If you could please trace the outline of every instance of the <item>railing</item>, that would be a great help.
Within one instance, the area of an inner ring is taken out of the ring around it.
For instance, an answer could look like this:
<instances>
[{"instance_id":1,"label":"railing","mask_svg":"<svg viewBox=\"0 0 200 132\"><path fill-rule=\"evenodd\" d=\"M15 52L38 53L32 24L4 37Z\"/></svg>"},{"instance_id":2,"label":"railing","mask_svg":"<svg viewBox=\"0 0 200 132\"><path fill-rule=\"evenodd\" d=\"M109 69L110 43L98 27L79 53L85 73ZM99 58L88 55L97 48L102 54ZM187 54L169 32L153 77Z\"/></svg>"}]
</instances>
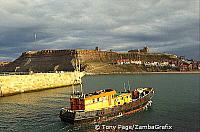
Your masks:
<instances>
[{"instance_id":1,"label":"railing","mask_svg":"<svg viewBox=\"0 0 200 132\"><path fill-rule=\"evenodd\" d=\"M15 75L27 75L31 73L28 72L0 72L0 76L4 76Z\"/></svg>"},{"instance_id":2,"label":"railing","mask_svg":"<svg viewBox=\"0 0 200 132\"><path fill-rule=\"evenodd\" d=\"M15 75L27 75L41 73L61 73L72 72L74 71L50 71L46 72L0 72L0 76L4 76Z\"/></svg>"}]
</instances>

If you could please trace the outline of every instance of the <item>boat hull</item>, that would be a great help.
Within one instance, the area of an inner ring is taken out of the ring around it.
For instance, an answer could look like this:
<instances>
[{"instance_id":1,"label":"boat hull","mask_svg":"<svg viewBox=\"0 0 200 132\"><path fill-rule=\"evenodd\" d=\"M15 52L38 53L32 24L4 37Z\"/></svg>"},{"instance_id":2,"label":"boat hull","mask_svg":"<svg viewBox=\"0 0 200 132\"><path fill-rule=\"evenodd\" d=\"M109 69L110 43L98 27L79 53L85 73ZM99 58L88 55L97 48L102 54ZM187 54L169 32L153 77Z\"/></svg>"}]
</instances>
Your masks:
<instances>
[{"instance_id":1,"label":"boat hull","mask_svg":"<svg viewBox=\"0 0 200 132\"><path fill-rule=\"evenodd\" d=\"M64 108L60 111L60 115L61 121L63 121L71 124L82 123L86 123L91 122L95 123L98 122L98 123L114 119L115 118L125 115L132 114L145 109L151 106L152 101L151 100L154 94L154 93L153 89L150 93L143 97L126 104L100 110L90 111L76 111L65 108Z\"/></svg>"}]
</instances>

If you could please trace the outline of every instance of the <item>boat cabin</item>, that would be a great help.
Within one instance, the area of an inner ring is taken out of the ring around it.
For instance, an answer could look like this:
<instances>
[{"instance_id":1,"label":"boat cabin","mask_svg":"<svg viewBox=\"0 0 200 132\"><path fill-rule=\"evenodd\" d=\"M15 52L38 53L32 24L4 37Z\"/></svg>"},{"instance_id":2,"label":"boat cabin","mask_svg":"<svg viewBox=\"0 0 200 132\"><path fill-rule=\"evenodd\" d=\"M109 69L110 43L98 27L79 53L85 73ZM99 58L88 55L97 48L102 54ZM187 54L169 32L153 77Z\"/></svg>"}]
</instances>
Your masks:
<instances>
[{"instance_id":1,"label":"boat cabin","mask_svg":"<svg viewBox=\"0 0 200 132\"><path fill-rule=\"evenodd\" d=\"M148 95L151 89L149 88L138 88L133 91L128 91L117 93L115 90L111 89L100 90L93 92L95 93L81 94L77 94L74 96L70 98L70 102L71 108L69 109L79 111L77 110L83 111L87 111L100 110L104 108L108 108L120 105L125 105L123 104L129 103L133 101Z\"/></svg>"},{"instance_id":2,"label":"boat cabin","mask_svg":"<svg viewBox=\"0 0 200 132\"><path fill-rule=\"evenodd\" d=\"M72 97L70 98L71 110L83 110L87 111L96 110L104 108L113 106L114 105L114 101L113 100L114 96L116 93L116 91L112 89L104 89L106 90L102 90L96 91L93 93L86 94L81 97L79 96Z\"/></svg>"},{"instance_id":3,"label":"boat cabin","mask_svg":"<svg viewBox=\"0 0 200 132\"><path fill-rule=\"evenodd\" d=\"M116 94L114 100L115 98L114 103L115 106L122 105L128 103L132 101L132 96L130 92L125 92L127 93L118 93Z\"/></svg>"},{"instance_id":4,"label":"boat cabin","mask_svg":"<svg viewBox=\"0 0 200 132\"><path fill-rule=\"evenodd\" d=\"M71 110L82 110L86 111L99 110L103 108L107 108L115 106L122 105L126 103L128 103L132 101L132 97L130 92L117 93L115 90L111 89L107 89L103 90L95 91L94 93L84 94L86 95L82 96L83 97L77 96L70 98Z\"/></svg>"}]
</instances>

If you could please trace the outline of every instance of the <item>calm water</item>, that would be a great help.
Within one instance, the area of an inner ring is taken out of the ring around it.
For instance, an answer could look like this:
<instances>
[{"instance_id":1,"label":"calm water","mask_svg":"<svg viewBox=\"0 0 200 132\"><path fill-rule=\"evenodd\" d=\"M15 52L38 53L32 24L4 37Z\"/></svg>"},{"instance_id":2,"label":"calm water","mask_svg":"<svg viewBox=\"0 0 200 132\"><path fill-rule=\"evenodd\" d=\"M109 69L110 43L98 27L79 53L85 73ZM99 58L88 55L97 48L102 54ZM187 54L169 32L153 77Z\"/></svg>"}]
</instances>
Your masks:
<instances>
[{"instance_id":1,"label":"calm water","mask_svg":"<svg viewBox=\"0 0 200 132\"><path fill-rule=\"evenodd\" d=\"M84 92L92 92L95 90L107 88L113 88L117 90L122 90L123 82L130 81L132 87L144 87L146 86L155 88L156 93L153 99L153 106L149 109L136 114L119 118L115 120L103 123L107 125L127 125L140 124L138 125L157 124L163 125L167 124L172 125L174 131L186 132L199 131L200 129L199 122L200 124L200 102L199 97L200 81L200 74L149 74L147 75L108 75L90 76L86 76L83 78L84 86ZM74 126L67 124L61 122L58 115L61 108L69 105L69 96L71 92L72 87L68 87L64 88L60 88L42 91L17 95L8 97L0 98L0 131L6 132L15 131L23 132L30 131L35 131L39 132L46 131L54 131L58 132L73 131L95 131L94 125ZM75 89L80 89L77 85Z\"/></svg>"}]
</instances>

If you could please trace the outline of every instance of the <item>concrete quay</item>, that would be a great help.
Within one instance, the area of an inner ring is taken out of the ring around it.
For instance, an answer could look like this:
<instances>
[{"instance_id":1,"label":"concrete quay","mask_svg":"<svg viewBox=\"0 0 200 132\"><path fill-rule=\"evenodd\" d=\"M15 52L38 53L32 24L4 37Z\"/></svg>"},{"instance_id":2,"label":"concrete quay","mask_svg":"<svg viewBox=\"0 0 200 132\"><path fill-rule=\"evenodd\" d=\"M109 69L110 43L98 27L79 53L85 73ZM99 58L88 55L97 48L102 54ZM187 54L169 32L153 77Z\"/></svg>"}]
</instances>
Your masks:
<instances>
[{"instance_id":1,"label":"concrete quay","mask_svg":"<svg viewBox=\"0 0 200 132\"><path fill-rule=\"evenodd\" d=\"M28 75L12 75L0 76L0 97L12 95L21 93L33 91L37 91L47 89L62 87L71 85L76 84L80 84L81 82L80 78L84 76L84 73L82 72L65 72L61 73L36 73Z\"/></svg>"}]
</instances>

